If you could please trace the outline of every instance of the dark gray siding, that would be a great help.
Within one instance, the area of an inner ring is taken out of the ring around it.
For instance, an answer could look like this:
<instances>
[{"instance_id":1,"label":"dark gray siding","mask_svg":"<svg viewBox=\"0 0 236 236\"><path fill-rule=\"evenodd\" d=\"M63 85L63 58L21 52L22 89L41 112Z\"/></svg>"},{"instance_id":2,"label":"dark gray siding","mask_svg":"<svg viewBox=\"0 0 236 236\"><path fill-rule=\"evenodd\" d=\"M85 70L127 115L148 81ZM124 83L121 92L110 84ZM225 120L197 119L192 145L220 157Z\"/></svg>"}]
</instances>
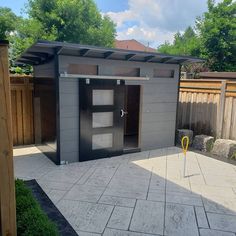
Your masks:
<instances>
[{"instance_id":1,"label":"dark gray siding","mask_svg":"<svg viewBox=\"0 0 236 236\"><path fill-rule=\"evenodd\" d=\"M79 161L79 89L78 80L72 79L63 79L62 77L59 81L60 113L60 149L61 161L71 162L75 162Z\"/></svg>"},{"instance_id":2,"label":"dark gray siding","mask_svg":"<svg viewBox=\"0 0 236 236\"><path fill-rule=\"evenodd\" d=\"M141 104L142 108L141 121L141 149L144 150L154 149L164 147L173 146L175 141L175 134L176 112L178 86L179 72L179 65L133 62L129 61L125 62L100 59L86 59L78 57L60 56L59 65L59 73L66 73L69 64L91 64L98 65L98 70L100 75L112 75L113 68L117 66L138 67L140 68L140 76L147 76L151 79L148 81L126 81L126 85L137 84L142 85L142 97ZM60 78L60 92L61 142L61 160L78 161L79 151L78 153L79 141L79 117L78 79ZM167 69L171 69L175 71L175 75L174 78L154 78L153 75L154 68ZM68 148L63 146L68 144ZM71 144L67 143L71 140Z\"/></svg>"},{"instance_id":3,"label":"dark gray siding","mask_svg":"<svg viewBox=\"0 0 236 236\"><path fill-rule=\"evenodd\" d=\"M35 66L34 69L34 77L39 78L54 78L56 77L55 72L55 62L56 61L52 60L51 61L45 64Z\"/></svg>"},{"instance_id":4,"label":"dark gray siding","mask_svg":"<svg viewBox=\"0 0 236 236\"><path fill-rule=\"evenodd\" d=\"M153 69L141 70L142 75L147 75L150 77L150 81L145 81L137 82L127 81L126 84L142 84L142 107L141 130L141 149L146 150L165 147L173 146L175 142L175 134L176 114L177 100L179 73L179 65L168 65L166 64L162 65L158 64L153 66L156 68L162 68L171 69L175 70L174 78L153 78Z\"/></svg>"}]
</instances>

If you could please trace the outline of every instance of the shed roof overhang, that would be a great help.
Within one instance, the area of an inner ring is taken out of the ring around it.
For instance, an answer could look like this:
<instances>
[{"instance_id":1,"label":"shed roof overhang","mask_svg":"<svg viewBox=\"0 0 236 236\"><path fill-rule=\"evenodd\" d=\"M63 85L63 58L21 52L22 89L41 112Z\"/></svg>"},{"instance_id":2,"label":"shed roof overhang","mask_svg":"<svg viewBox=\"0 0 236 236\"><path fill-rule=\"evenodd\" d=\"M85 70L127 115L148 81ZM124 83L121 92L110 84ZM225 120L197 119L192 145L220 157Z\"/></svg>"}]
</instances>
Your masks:
<instances>
[{"instance_id":1,"label":"shed roof overhang","mask_svg":"<svg viewBox=\"0 0 236 236\"><path fill-rule=\"evenodd\" d=\"M171 55L159 53L150 52L134 51L121 49L100 47L95 46L85 45L70 43L50 41L46 41L40 40L33 45L24 52L16 61L18 65L22 64L37 65L44 64L53 59L56 54L60 55L77 56L87 58L94 58L111 60L132 61L136 62L155 63L176 64L195 63L199 63L204 61L204 60L197 58L186 56L181 56Z\"/></svg>"}]
</instances>

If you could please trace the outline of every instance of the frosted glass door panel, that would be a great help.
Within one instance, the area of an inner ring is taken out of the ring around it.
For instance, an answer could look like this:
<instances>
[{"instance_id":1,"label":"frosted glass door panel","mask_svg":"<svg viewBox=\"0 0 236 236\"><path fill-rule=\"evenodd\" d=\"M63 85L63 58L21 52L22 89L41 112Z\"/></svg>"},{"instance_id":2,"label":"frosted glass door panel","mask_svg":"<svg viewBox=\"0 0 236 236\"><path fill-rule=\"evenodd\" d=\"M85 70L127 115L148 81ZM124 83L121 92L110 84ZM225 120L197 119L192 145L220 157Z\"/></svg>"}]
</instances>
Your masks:
<instances>
[{"instance_id":1,"label":"frosted glass door panel","mask_svg":"<svg viewBox=\"0 0 236 236\"><path fill-rule=\"evenodd\" d=\"M92 95L93 99L93 105L114 105L114 90L93 90L93 97Z\"/></svg>"},{"instance_id":2,"label":"frosted glass door panel","mask_svg":"<svg viewBox=\"0 0 236 236\"><path fill-rule=\"evenodd\" d=\"M113 135L112 133L108 133L106 134L98 134L92 135L92 150L108 148L111 148L113 143Z\"/></svg>"},{"instance_id":3,"label":"frosted glass door panel","mask_svg":"<svg viewBox=\"0 0 236 236\"><path fill-rule=\"evenodd\" d=\"M94 112L92 115L92 127L95 128L105 127L109 127L113 126L113 112Z\"/></svg>"}]
</instances>

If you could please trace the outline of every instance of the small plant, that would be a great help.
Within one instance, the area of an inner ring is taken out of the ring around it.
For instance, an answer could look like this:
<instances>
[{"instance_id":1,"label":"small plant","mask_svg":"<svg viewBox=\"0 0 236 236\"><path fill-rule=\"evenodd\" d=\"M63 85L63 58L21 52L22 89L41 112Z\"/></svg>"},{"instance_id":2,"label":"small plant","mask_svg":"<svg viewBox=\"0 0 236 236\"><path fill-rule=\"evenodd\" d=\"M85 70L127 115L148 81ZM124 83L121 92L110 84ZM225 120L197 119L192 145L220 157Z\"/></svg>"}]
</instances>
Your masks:
<instances>
[{"instance_id":1,"label":"small plant","mask_svg":"<svg viewBox=\"0 0 236 236\"><path fill-rule=\"evenodd\" d=\"M30 191L22 180L16 180L15 184L16 188L16 204L17 226L17 235L20 236L55 236L59 235L56 225L52 222L42 210Z\"/></svg>"},{"instance_id":2,"label":"small plant","mask_svg":"<svg viewBox=\"0 0 236 236\"><path fill-rule=\"evenodd\" d=\"M236 160L236 151L234 151L231 157L231 159L232 159Z\"/></svg>"}]
</instances>

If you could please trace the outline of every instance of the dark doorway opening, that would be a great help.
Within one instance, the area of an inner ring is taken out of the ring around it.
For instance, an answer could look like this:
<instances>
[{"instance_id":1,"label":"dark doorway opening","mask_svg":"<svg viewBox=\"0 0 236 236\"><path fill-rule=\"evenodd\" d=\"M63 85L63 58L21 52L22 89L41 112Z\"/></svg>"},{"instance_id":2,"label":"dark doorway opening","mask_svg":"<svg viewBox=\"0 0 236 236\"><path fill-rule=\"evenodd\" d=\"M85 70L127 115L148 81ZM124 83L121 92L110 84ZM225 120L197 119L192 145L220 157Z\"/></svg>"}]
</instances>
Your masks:
<instances>
[{"instance_id":1,"label":"dark doorway opening","mask_svg":"<svg viewBox=\"0 0 236 236\"><path fill-rule=\"evenodd\" d=\"M139 133L140 113L140 85L126 85L125 88L125 111L128 113L125 115L124 128L124 152L134 151L138 151L140 147L139 146Z\"/></svg>"}]
</instances>

